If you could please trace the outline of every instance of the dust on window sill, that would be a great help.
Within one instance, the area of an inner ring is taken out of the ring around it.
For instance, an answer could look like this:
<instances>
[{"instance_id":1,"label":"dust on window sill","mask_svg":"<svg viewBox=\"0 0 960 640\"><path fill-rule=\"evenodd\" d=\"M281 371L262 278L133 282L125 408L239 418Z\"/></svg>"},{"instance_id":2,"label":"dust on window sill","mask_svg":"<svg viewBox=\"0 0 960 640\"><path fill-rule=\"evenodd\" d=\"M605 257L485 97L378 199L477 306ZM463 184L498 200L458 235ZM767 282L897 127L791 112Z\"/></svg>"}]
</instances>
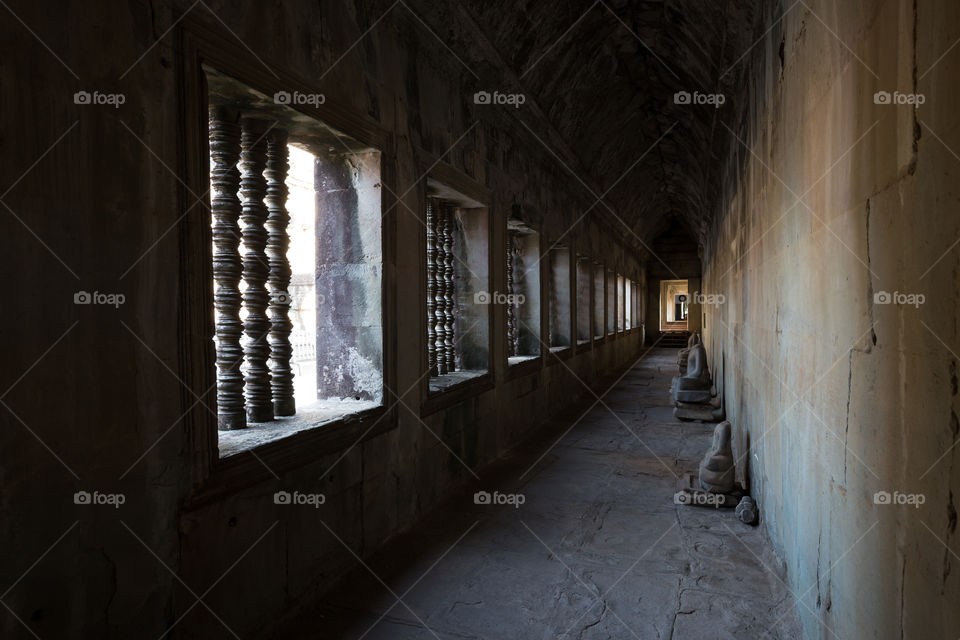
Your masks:
<instances>
[{"instance_id":1,"label":"dust on window sill","mask_svg":"<svg viewBox=\"0 0 960 640\"><path fill-rule=\"evenodd\" d=\"M222 459L295 434L339 420L350 415L356 414L382 406L380 401L345 399L330 399L317 401L304 407L299 407L295 416L279 417L270 422L258 423L248 423L247 428L227 431L218 431L219 457Z\"/></svg>"},{"instance_id":2,"label":"dust on window sill","mask_svg":"<svg viewBox=\"0 0 960 640\"><path fill-rule=\"evenodd\" d=\"M431 376L429 383L429 391L432 393L443 391L473 379L487 374L487 370L463 370L436 376Z\"/></svg>"}]
</instances>

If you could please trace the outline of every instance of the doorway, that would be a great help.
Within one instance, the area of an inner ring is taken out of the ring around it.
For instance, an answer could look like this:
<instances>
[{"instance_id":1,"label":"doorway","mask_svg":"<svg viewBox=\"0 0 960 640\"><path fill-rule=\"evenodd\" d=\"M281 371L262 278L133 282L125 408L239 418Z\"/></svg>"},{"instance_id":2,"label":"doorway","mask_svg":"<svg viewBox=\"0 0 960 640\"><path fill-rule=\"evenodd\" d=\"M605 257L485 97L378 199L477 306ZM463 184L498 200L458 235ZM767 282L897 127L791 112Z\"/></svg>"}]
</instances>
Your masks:
<instances>
[{"instance_id":1,"label":"doorway","mask_svg":"<svg viewBox=\"0 0 960 640\"><path fill-rule=\"evenodd\" d=\"M688 331L689 302L688 281L684 280L660 280L660 332Z\"/></svg>"}]
</instances>

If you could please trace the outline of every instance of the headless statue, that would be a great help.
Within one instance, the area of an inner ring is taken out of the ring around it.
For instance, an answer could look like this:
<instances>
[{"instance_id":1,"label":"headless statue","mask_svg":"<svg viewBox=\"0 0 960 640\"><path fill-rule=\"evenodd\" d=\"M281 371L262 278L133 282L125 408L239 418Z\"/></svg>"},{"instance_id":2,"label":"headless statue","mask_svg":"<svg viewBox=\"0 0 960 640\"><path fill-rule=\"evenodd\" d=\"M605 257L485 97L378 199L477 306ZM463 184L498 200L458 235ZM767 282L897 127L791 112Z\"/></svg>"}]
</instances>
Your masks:
<instances>
[{"instance_id":1,"label":"headless statue","mask_svg":"<svg viewBox=\"0 0 960 640\"><path fill-rule=\"evenodd\" d=\"M730 421L724 421L716 426L714 433L712 446L705 456L699 467L699 478L701 487L707 491L715 493L728 493L733 490L735 479L735 467L731 445L732 437L732 427Z\"/></svg>"},{"instance_id":2,"label":"headless statue","mask_svg":"<svg viewBox=\"0 0 960 640\"><path fill-rule=\"evenodd\" d=\"M710 383L710 375L704 346L699 342L691 346L688 356L687 367L687 373L680 379L687 380L691 388Z\"/></svg>"},{"instance_id":3,"label":"headless statue","mask_svg":"<svg viewBox=\"0 0 960 640\"><path fill-rule=\"evenodd\" d=\"M706 352L702 344L698 342L691 347L688 358L686 374L674 379L674 401L678 402L703 404L710 403L712 382L706 358Z\"/></svg>"},{"instance_id":4,"label":"headless statue","mask_svg":"<svg viewBox=\"0 0 960 640\"><path fill-rule=\"evenodd\" d=\"M686 374L688 366L688 360L690 351L695 344L700 344L701 340L698 332L694 331L688 340L687 347L679 351L678 356L678 362L679 374L682 376Z\"/></svg>"}]
</instances>

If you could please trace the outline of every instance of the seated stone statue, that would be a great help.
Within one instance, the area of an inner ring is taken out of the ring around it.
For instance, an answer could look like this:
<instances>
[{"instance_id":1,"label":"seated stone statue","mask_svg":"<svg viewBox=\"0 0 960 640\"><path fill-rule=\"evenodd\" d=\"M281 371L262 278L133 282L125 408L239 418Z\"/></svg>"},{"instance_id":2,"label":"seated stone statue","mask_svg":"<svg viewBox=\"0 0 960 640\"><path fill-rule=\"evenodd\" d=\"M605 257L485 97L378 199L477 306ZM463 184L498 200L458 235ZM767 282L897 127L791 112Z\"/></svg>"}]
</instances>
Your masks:
<instances>
[{"instance_id":1,"label":"seated stone statue","mask_svg":"<svg viewBox=\"0 0 960 640\"><path fill-rule=\"evenodd\" d=\"M682 376L674 378L673 391L674 402L695 403L706 403L710 402L712 395L711 391L712 383L706 357L706 352L702 344L698 342L690 348L687 364L687 372Z\"/></svg>"},{"instance_id":2,"label":"seated stone statue","mask_svg":"<svg viewBox=\"0 0 960 640\"><path fill-rule=\"evenodd\" d=\"M735 479L735 467L731 444L732 438L732 427L730 421L724 421L716 426L714 433L712 446L705 456L699 467L699 478L701 487L707 491L715 493L728 493L733 490Z\"/></svg>"},{"instance_id":3,"label":"seated stone statue","mask_svg":"<svg viewBox=\"0 0 960 640\"><path fill-rule=\"evenodd\" d=\"M698 332L693 332L688 340L687 347L679 351L678 356L678 361L679 375L683 376L687 372L689 352L695 344L699 344L701 340Z\"/></svg>"}]
</instances>

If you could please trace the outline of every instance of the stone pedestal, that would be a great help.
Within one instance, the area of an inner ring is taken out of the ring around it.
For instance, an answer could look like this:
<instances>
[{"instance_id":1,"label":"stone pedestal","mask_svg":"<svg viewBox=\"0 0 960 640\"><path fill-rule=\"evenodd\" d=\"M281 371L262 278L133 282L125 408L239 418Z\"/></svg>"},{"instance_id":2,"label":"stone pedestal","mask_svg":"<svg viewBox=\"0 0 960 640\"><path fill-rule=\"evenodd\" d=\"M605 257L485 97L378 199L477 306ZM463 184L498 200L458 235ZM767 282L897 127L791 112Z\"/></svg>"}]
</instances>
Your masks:
<instances>
[{"instance_id":1,"label":"stone pedestal","mask_svg":"<svg viewBox=\"0 0 960 640\"><path fill-rule=\"evenodd\" d=\"M725 419L725 411L722 406L722 403L718 397L714 397L708 403L699 403L675 402L674 417L681 420L690 421L717 422Z\"/></svg>"}]
</instances>

